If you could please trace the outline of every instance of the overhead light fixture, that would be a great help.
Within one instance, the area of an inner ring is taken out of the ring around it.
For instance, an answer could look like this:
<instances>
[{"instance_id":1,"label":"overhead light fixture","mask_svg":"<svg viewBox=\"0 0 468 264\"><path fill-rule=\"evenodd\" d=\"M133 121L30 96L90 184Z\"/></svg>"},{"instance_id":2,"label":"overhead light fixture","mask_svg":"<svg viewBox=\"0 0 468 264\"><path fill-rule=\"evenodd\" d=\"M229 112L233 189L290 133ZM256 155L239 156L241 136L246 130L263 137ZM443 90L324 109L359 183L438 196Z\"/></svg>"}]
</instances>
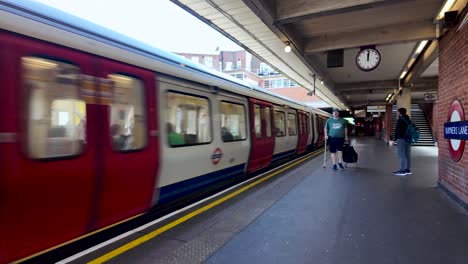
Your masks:
<instances>
[{"instance_id":1,"label":"overhead light fixture","mask_svg":"<svg viewBox=\"0 0 468 264\"><path fill-rule=\"evenodd\" d=\"M288 40L285 44L287 45L284 47L284 51L287 53L290 53L291 51L291 46L289 41Z\"/></svg>"},{"instance_id":2,"label":"overhead light fixture","mask_svg":"<svg viewBox=\"0 0 468 264\"><path fill-rule=\"evenodd\" d=\"M387 102L391 99L394 94L395 93L389 93L386 99Z\"/></svg>"},{"instance_id":3,"label":"overhead light fixture","mask_svg":"<svg viewBox=\"0 0 468 264\"><path fill-rule=\"evenodd\" d=\"M407 70L406 70L402 72L400 76L400 79L403 79L407 73Z\"/></svg>"},{"instance_id":4,"label":"overhead light fixture","mask_svg":"<svg viewBox=\"0 0 468 264\"><path fill-rule=\"evenodd\" d=\"M422 40L424 41L421 41L417 49L416 50L416 55L420 54L426 45L428 41L426 40Z\"/></svg>"},{"instance_id":5,"label":"overhead light fixture","mask_svg":"<svg viewBox=\"0 0 468 264\"><path fill-rule=\"evenodd\" d=\"M320 82L323 86L324 82L322 79Z\"/></svg>"},{"instance_id":6,"label":"overhead light fixture","mask_svg":"<svg viewBox=\"0 0 468 264\"><path fill-rule=\"evenodd\" d=\"M437 17L438 20L442 20L440 19L444 18L445 12L449 11L452 7L454 4L456 0L446 0L445 4L444 5L440 11Z\"/></svg>"}]
</instances>

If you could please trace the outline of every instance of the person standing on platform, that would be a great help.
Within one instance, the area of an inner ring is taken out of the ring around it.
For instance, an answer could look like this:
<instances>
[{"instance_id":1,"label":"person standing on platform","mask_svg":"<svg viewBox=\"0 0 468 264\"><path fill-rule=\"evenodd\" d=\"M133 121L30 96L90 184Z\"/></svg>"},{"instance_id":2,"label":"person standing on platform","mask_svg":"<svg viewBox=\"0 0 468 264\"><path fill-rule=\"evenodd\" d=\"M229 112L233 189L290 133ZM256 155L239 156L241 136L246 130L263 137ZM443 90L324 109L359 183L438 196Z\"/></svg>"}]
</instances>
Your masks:
<instances>
[{"instance_id":1,"label":"person standing on platform","mask_svg":"<svg viewBox=\"0 0 468 264\"><path fill-rule=\"evenodd\" d=\"M333 162L333 166L332 168L335 172L337 169L337 158L338 160L338 165L341 170L344 170L342 155L344 140L348 141L347 121L344 119L339 117L339 110L336 108L334 108L332 117L328 119L325 125L325 139L329 141L329 146L330 146L329 150L331 154L331 158ZM336 157L336 153L338 153L338 157Z\"/></svg>"},{"instance_id":2,"label":"person standing on platform","mask_svg":"<svg viewBox=\"0 0 468 264\"><path fill-rule=\"evenodd\" d=\"M400 108L397 110L399 118L395 130L395 138L397 145L397 152L400 162L400 169L393 172L393 175L399 176L403 176L407 175L412 174L410 169L411 165L411 158L410 160L411 152L411 143L407 142L405 139L408 127L412 122L407 114L407 110L404 108Z\"/></svg>"}]
</instances>

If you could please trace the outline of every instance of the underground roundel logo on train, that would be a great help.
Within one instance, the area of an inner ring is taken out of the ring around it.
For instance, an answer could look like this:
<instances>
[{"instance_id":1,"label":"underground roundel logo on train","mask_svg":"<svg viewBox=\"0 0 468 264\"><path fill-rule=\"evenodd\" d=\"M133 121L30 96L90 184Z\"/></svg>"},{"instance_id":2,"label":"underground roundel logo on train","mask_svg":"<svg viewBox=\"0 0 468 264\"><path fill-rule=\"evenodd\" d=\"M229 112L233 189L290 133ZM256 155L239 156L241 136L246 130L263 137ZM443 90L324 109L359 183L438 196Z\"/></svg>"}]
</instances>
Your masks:
<instances>
[{"instance_id":1,"label":"underground roundel logo on train","mask_svg":"<svg viewBox=\"0 0 468 264\"><path fill-rule=\"evenodd\" d=\"M222 151L219 147L217 148L216 148L211 156L212 162L215 165L217 165L220 161L221 160L223 155Z\"/></svg>"},{"instance_id":2,"label":"underground roundel logo on train","mask_svg":"<svg viewBox=\"0 0 468 264\"><path fill-rule=\"evenodd\" d=\"M465 121L464 111L460 101L454 100L451 105L448 114L447 119L447 123L444 124L444 138L448 140L449 151L453 161L458 162L461 158L463 154L465 146L465 140L468 139L468 121Z\"/></svg>"}]
</instances>

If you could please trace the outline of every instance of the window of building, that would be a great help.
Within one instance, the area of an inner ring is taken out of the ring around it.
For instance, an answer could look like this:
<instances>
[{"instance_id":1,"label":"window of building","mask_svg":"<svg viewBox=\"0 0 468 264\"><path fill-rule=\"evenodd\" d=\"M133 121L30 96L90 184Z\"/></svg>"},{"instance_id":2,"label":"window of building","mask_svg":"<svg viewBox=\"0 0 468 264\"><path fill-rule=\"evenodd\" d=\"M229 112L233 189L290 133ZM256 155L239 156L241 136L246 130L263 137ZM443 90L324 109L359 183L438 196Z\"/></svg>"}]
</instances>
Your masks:
<instances>
[{"instance_id":1,"label":"window of building","mask_svg":"<svg viewBox=\"0 0 468 264\"><path fill-rule=\"evenodd\" d=\"M274 113L275 127L276 131L276 135L277 137L281 137L286 135L286 124L285 113L282 111L275 111Z\"/></svg>"},{"instance_id":2,"label":"window of building","mask_svg":"<svg viewBox=\"0 0 468 264\"><path fill-rule=\"evenodd\" d=\"M226 63L226 69L224 70L228 70L226 71L232 70L232 62L228 61Z\"/></svg>"},{"instance_id":3,"label":"window of building","mask_svg":"<svg viewBox=\"0 0 468 264\"><path fill-rule=\"evenodd\" d=\"M209 102L207 98L172 92L167 92L167 99L168 104L167 109L167 132L169 145L173 147L185 146L210 143L212 139L211 134L211 119L209 118L210 112Z\"/></svg>"},{"instance_id":4,"label":"window of building","mask_svg":"<svg viewBox=\"0 0 468 264\"><path fill-rule=\"evenodd\" d=\"M265 115L266 133L266 137L270 137L272 136L271 129L271 108L269 107L265 107L264 110Z\"/></svg>"},{"instance_id":5,"label":"window of building","mask_svg":"<svg viewBox=\"0 0 468 264\"><path fill-rule=\"evenodd\" d=\"M245 110L244 105L227 102L221 102L221 128L222 138L224 142L227 142L241 140L246 140L246 127Z\"/></svg>"},{"instance_id":6,"label":"window of building","mask_svg":"<svg viewBox=\"0 0 468 264\"><path fill-rule=\"evenodd\" d=\"M56 61L34 57L23 57L22 60L24 87L26 89L28 110L27 119L28 132L27 143L27 151L30 157L38 159L63 157L77 155L81 153L86 142L86 103L81 99L79 81L80 72L79 68L73 65Z\"/></svg>"},{"instance_id":7,"label":"window of building","mask_svg":"<svg viewBox=\"0 0 468 264\"><path fill-rule=\"evenodd\" d=\"M270 66L265 63L261 62L260 65L260 72L263 73L272 72L273 70Z\"/></svg>"},{"instance_id":8,"label":"window of building","mask_svg":"<svg viewBox=\"0 0 468 264\"><path fill-rule=\"evenodd\" d=\"M197 56L192 56L191 59L193 62L199 63L199 57Z\"/></svg>"},{"instance_id":9,"label":"window of building","mask_svg":"<svg viewBox=\"0 0 468 264\"><path fill-rule=\"evenodd\" d=\"M296 114L290 113L288 113L288 133L290 136L295 135L297 135L297 127L296 118Z\"/></svg>"},{"instance_id":10,"label":"window of building","mask_svg":"<svg viewBox=\"0 0 468 264\"><path fill-rule=\"evenodd\" d=\"M204 61L205 66L212 68L213 66L213 58L210 56L205 56Z\"/></svg>"},{"instance_id":11,"label":"window of building","mask_svg":"<svg viewBox=\"0 0 468 264\"><path fill-rule=\"evenodd\" d=\"M241 69L242 67L242 62L239 58L236 63L236 67L237 69Z\"/></svg>"},{"instance_id":12,"label":"window of building","mask_svg":"<svg viewBox=\"0 0 468 264\"><path fill-rule=\"evenodd\" d=\"M255 128L256 138L262 138L261 125L261 117L260 106L255 104L254 107L254 124Z\"/></svg>"},{"instance_id":13,"label":"window of building","mask_svg":"<svg viewBox=\"0 0 468 264\"><path fill-rule=\"evenodd\" d=\"M147 137L146 128L145 95L143 82L139 79L119 74L111 74L107 77L114 82L112 102L110 106L110 134L113 150L118 151L125 151L143 149L146 145Z\"/></svg>"},{"instance_id":14,"label":"window of building","mask_svg":"<svg viewBox=\"0 0 468 264\"><path fill-rule=\"evenodd\" d=\"M232 74L230 75L238 79L243 80L247 79L247 78L246 74L240 73L236 74Z\"/></svg>"},{"instance_id":15,"label":"window of building","mask_svg":"<svg viewBox=\"0 0 468 264\"><path fill-rule=\"evenodd\" d=\"M270 88L270 80L264 80L264 88Z\"/></svg>"}]
</instances>

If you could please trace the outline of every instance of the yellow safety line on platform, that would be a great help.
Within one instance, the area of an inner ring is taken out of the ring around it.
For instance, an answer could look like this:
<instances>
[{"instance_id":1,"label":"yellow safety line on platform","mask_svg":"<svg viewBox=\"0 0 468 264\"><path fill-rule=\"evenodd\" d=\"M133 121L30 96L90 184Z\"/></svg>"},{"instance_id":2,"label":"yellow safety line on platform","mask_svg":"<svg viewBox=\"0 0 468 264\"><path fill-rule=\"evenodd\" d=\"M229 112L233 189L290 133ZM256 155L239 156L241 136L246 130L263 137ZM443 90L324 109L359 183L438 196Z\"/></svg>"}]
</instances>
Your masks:
<instances>
[{"instance_id":1,"label":"yellow safety line on platform","mask_svg":"<svg viewBox=\"0 0 468 264\"><path fill-rule=\"evenodd\" d=\"M24 262L40 255L44 254L53 250L72 243L79 240L83 239L92 235L108 229L118 225L136 218L144 214L145 213L141 213L139 214L131 217L120 221L111 225L102 228L86 234L58 245L47 249L29 256L12 262L9 264L18 264Z\"/></svg>"},{"instance_id":2,"label":"yellow safety line on platform","mask_svg":"<svg viewBox=\"0 0 468 264\"><path fill-rule=\"evenodd\" d=\"M260 179L238 190L203 207L180 218L164 226L153 231L126 244L92 261L88 262L88 264L92 264L103 263L133 248L141 244L174 227L190 219L197 215L214 207L226 201L251 188L266 180L271 178L300 163L322 152L320 149L319 151L312 153L289 165L270 174L270 175Z\"/></svg>"}]
</instances>

